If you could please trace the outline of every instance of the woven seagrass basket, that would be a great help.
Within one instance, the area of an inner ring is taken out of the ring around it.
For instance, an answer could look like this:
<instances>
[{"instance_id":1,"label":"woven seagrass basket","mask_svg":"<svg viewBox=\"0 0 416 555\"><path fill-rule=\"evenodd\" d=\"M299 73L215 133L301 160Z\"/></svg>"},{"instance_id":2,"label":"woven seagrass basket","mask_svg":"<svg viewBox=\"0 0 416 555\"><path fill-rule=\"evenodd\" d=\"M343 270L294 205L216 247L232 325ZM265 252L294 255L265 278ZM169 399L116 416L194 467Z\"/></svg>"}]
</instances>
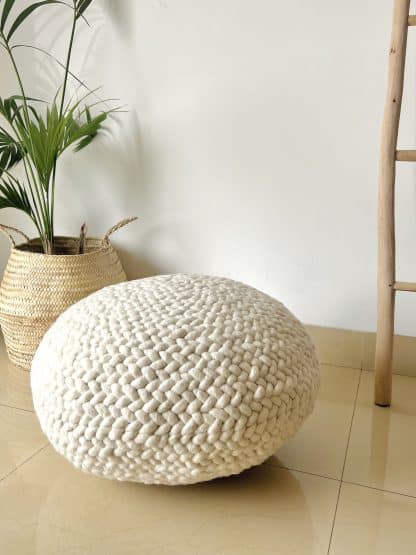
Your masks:
<instances>
[{"instance_id":1,"label":"woven seagrass basket","mask_svg":"<svg viewBox=\"0 0 416 555\"><path fill-rule=\"evenodd\" d=\"M83 254L78 254L80 239L71 237L55 237L55 254L49 255L43 254L40 239L30 239L20 231L0 224L0 230L7 235L11 243L11 252L0 288L0 321L9 358L11 362L24 369L30 369L32 359L44 334L60 314L70 306L90 294L106 286L127 280L126 276L118 256L109 239L111 234L136 218L129 218L112 227L102 239L87 237ZM10 231L14 231L25 238L25 243L17 245Z\"/></svg>"}]
</instances>

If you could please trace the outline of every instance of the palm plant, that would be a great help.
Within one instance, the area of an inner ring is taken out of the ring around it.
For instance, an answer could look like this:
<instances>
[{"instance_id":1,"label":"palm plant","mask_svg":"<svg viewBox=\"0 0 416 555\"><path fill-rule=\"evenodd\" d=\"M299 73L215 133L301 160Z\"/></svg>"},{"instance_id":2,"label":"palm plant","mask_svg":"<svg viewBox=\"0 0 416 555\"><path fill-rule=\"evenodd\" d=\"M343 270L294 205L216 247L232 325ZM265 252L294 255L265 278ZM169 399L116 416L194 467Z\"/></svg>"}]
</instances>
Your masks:
<instances>
[{"instance_id":1,"label":"palm plant","mask_svg":"<svg viewBox=\"0 0 416 555\"><path fill-rule=\"evenodd\" d=\"M57 161L64 152L72 146L76 152L89 145L97 135L107 117L118 109L99 109L99 113L92 113L103 101L89 102L96 91L89 90L70 70L71 59L77 25L80 20L85 20L85 12L93 0L72 0L72 4L57 0L35 1L12 18L16 0L0 0L0 45L8 56L16 76L19 87L19 94L4 99L0 97L0 115L4 123L0 127L0 208L13 208L22 211L30 217L36 227L45 254L52 254L54 250L54 220ZM15 34L24 22L37 10L49 5L57 5L72 9L72 24L65 64L58 62L64 70L63 82L51 103L27 96L23 82L15 57L15 50L21 46L42 50L38 47L14 43ZM67 99L68 80L71 75L86 89L81 98L73 97ZM24 167L23 178L16 177L13 172L18 163Z\"/></svg>"}]
</instances>

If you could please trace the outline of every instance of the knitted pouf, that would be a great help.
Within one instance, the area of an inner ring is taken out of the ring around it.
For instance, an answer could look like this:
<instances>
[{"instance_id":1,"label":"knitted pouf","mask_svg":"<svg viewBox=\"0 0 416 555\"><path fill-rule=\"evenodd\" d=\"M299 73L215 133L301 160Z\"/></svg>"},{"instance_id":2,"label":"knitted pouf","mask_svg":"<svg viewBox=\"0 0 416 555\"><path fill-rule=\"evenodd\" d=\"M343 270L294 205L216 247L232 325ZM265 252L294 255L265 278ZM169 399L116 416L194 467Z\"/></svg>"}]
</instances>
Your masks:
<instances>
[{"instance_id":1,"label":"knitted pouf","mask_svg":"<svg viewBox=\"0 0 416 555\"><path fill-rule=\"evenodd\" d=\"M46 333L33 361L31 378L34 404L42 428L55 449L83 471L108 478L159 484L189 484L238 473L267 459L294 433L312 410L319 384L319 366L312 342L300 322L278 301L248 286L223 278L180 275L171 275L144 279L108 287L90 296L68 309Z\"/></svg>"}]
</instances>

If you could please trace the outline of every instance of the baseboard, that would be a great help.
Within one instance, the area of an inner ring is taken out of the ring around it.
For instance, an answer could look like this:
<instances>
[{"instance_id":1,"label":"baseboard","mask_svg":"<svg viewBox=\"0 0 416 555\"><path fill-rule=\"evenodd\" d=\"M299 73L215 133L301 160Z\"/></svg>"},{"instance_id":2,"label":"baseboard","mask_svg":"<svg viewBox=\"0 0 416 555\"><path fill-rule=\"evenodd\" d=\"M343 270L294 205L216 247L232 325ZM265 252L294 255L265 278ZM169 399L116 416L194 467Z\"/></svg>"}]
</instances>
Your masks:
<instances>
[{"instance_id":1,"label":"baseboard","mask_svg":"<svg viewBox=\"0 0 416 555\"><path fill-rule=\"evenodd\" d=\"M322 327L313 325L306 326L318 349L321 362L325 364L370 370L374 370L374 364L375 344L376 334L356 331ZM416 377L416 337L402 336L396 334L394 344L393 367L393 373Z\"/></svg>"}]
</instances>

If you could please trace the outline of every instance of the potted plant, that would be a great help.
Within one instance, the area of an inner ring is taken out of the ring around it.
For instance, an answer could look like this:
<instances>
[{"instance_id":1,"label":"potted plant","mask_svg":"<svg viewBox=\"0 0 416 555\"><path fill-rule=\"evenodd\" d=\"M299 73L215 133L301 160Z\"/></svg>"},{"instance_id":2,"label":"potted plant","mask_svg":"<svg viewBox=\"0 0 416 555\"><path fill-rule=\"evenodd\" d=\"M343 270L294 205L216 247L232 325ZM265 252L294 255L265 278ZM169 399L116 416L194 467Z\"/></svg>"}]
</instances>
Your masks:
<instances>
[{"instance_id":1,"label":"potted plant","mask_svg":"<svg viewBox=\"0 0 416 555\"><path fill-rule=\"evenodd\" d=\"M85 224L78 238L56 236L54 220L58 161L62 154L70 148L79 151L87 147L99 133L108 117L120 109L108 107L107 102L96 100L96 92L87 88L70 70L71 60L78 24L84 21L92 0L73 0L68 4L58 0L36 1L19 11L14 0L0 0L0 51L7 55L13 68L19 88L18 94L0 100L0 208L14 208L24 212L33 222L37 235L33 240L14 228L0 225L0 229L9 236L12 247L11 253L0 288L0 320L9 356L13 363L28 369L34 353L44 333L63 310L83 297L107 285L124 281L126 277L118 257L109 240L111 233L133 219L122 222L110 230L103 239L87 238ZM17 44L16 39L19 29L38 10L49 5L60 5L64 9L72 8L72 21L65 64L60 64L63 69L63 83L50 103L27 95L15 56L16 48L41 48ZM78 94L68 95L68 83L73 78L79 83ZM24 243L17 245L13 237L14 232L24 237ZM20 165L24 171L16 174L15 168Z\"/></svg>"}]
</instances>

